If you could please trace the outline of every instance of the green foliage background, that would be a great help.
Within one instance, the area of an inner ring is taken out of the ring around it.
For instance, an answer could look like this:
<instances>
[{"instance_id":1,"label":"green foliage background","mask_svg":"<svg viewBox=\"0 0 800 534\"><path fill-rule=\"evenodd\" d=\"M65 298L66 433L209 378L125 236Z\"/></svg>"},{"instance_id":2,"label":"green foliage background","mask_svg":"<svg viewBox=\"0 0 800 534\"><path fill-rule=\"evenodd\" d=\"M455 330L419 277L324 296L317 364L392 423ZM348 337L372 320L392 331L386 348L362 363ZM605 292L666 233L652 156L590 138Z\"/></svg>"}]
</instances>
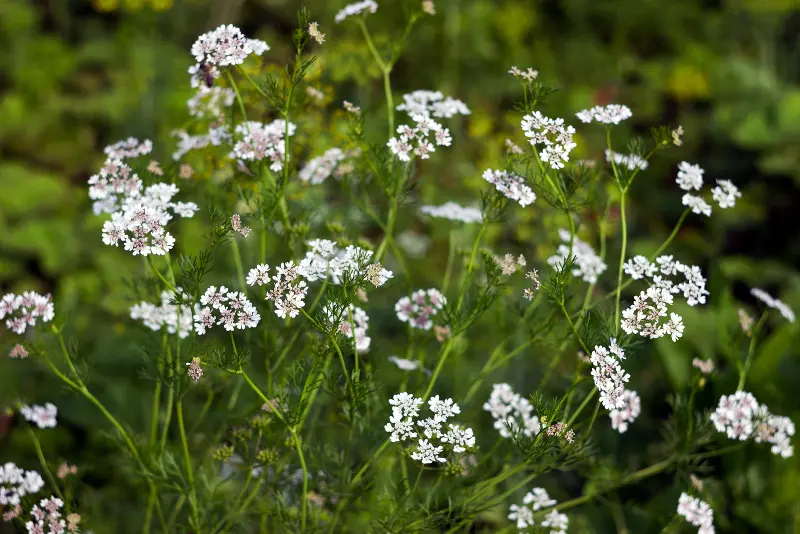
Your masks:
<instances>
[{"instance_id":1,"label":"green foliage background","mask_svg":"<svg viewBox=\"0 0 800 534\"><path fill-rule=\"evenodd\" d=\"M678 160L700 163L709 178L729 178L744 190L736 210L716 210L711 218L690 217L672 248L677 258L701 265L709 278L710 305L681 311L687 328L680 345L662 342L635 364L647 420L623 436L605 432L597 446L614 454L616 469L627 470L647 454L659 420L667 417L666 395L689 385L692 357L711 358L725 366L739 303L756 310L747 288L763 286L800 311L800 244L796 211L800 196L800 7L795 0L561 0L436 0L437 15L417 27L393 76L395 96L420 88L440 90L465 101L474 113L454 127L455 148L448 156L426 161L418 198L435 203L478 198L481 170L502 159L505 138L518 138L518 117L510 105L520 89L513 77L503 75L511 65L532 66L560 90L550 101L551 116L565 116L596 103L619 102L631 107L635 117L621 128L646 136L649 127L660 124L684 125L685 146L653 162L633 192L631 254L653 252L681 214L680 193L671 186ZM151 383L142 374L136 340L148 335L126 318L132 295L119 281L142 267L139 261L100 242L101 220L92 215L85 180L103 163L103 146L128 136L154 139L156 157L167 165L174 143L168 134L187 121L189 47L198 34L224 23L238 24L248 36L263 38L272 46L269 62L283 64L291 52L289 36L298 4L291 0L146 0L46 1L4 0L0 6L0 247L1 292L34 289L55 294L58 321L68 320L68 333L104 380L90 385L133 428L147 428ZM55 402L63 413L59 430L42 435L50 458L68 460L84 469L85 513L97 520L96 533L135 513L126 504L119 457L103 433L107 423L81 399L59 388L47 374L2 358L0 362L0 406L15 399ZM778 459L753 446L717 461L711 474L718 532L800 533L800 459ZM310 82L324 92L331 107L347 98L369 111L367 129L382 130L382 90L378 72L355 29L332 24L341 1L307 0L304 4L327 35ZM770 324L748 382L758 399L800 423L798 330L782 320ZM670 516L686 479L664 475L617 493L630 532L650 532L659 517ZM540 262L553 252L558 225L535 210L518 210L507 228L492 228L495 252L522 252ZM412 262L417 288L437 284L447 258L447 229L417 222L411 209L401 213L399 226L430 234L431 253ZM477 335L465 349L472 358L445 374L439 388L461 395L494 346ZM540 346L495 375L524 392L538 382L541 371L525 372L528 360L539 370L552 358L551 347ZM622 528L596 504L571 514L570 532L612 532ZM0 424L0 458L26 458L30 467L37 464L24 431ZM368 23L378 38L402 20L402 3L384 1ZM177 241L189 250L200 245L201 220L182 222ZM602 159L602 139L577 137L576 157ZM714 381L700 395L708 408L736 383ZM390 332L374 358L402 351L402 332ZM577 479L568 473L556 479L564 499L581 493ZM392 322L389 308L373 317L375 325ZM320 137L307 140L320 152L333 141ZM565 389L566 379L550 384L547 394ZM375 240L381 230L366 226L366 237ZM396 386L400 374L380 378ZM612 248L608 257L612 266L619 251ZM469 233L463 232L460 245L469 245Z\"/></svg>"}]
</instances>

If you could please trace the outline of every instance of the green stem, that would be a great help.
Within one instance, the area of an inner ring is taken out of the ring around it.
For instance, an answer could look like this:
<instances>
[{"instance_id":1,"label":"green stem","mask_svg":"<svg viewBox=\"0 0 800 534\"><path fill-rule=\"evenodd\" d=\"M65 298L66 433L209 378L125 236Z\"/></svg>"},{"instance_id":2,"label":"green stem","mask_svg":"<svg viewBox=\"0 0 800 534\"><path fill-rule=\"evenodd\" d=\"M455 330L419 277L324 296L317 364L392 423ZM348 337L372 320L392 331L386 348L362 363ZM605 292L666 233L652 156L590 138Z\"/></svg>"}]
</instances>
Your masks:
<instances>
[{"instance_id":1,"label":"green stem","mask_svg":"<svg viewBox=\"0 0 800 534\"><path fill-rule=\"evenodd\" d=\"M593 387L592 389L579 406L575 412L566 423L566 427L571 427L573 423L579 415L598 391L596 387Z\"/></svg>"},{"instance_id":2,"label":"green stem","mask_svg":"<svg viewBox=\"0 0 800 534\"><path fill-rule=\"evenodd\" d=\"M237 275L238 280L241 291L246 292L247 288L243 266L239 247L237 241L234 236L231 240L231 247L232 249L234 262L236 267Z\"/></svg>"},{"instance_id":3,"label":"green stem","mask_svg":"<svg viewBox=\"0 0 800 534\"><path fill-rule=\"evenodd\" d=\"M615 302L615 333L618 337L620 328L620 309L621 291L623 271L623 267L626 258L627 240L626 202L626 189L621 189L621 195L620 206L622 229L622 243L618 271L617 288Z\"/></svg>"},{"instance_id":4,"label":"green stem","mask_svg":"<svg viewBox=\"0 0 800 534\"><path fill-rule=\"evenodd\" d=\"M472 248L469 262L464 277L460 291L458 301L457 300L456 312L460 311L474 267L475 260L480 242L487 227L488 221L484 220L477 235Z\"/></svg>"},{"instance_id":5,"label":"green stem","mask_svg":"<svg viewBox=\"0 0 800 534\"><path fill-rule=\"evenodd\" d=\"M25 425L30 436L40 463L43 470L48 481L52 487L55 494L64 502L64 498L61 493L57 483L49 468L45 459L41 445L35 433L29 424Z\"/></svg>"},{"instance_id":6,"label":"green stem","mask_svg":"<svg viewBox=\"0 0 800 534\"><path fill-rule=\"evenodd\" d=\"M448 253L446 267L443 284L442 285L442 293L446 294L449 287L452 271L454 261L455 251L454 229L451 228L448 234Z\"/></svg>"},{"instance_id":7,"label":"green stem","mask_svg":"<svg viewBox=\"0 0 800 534\"><path fill-rule=\"evenodd\" d=\"M195 528L200 529L200 525L197 499L194 475L184 424L183 416L182 403L181 399L178 399L176 406L177 419L185 465L187 472L187 476L190 492L190 505Z\"/></svg>"},{"instance_id":8,"label":"green stem","mask_svg":"<svg viewBox=\"0 0 800 534\"><path fill-rule=\"evenodd\" d=\"M755 350L756 342L759 333L768 315L766 309L753 329L748 349L748 353L744 365L740 370L740 378L737 387L737 391L741 391L743 389L747 375L750 369Z\"/></svg>"}]
</instances>

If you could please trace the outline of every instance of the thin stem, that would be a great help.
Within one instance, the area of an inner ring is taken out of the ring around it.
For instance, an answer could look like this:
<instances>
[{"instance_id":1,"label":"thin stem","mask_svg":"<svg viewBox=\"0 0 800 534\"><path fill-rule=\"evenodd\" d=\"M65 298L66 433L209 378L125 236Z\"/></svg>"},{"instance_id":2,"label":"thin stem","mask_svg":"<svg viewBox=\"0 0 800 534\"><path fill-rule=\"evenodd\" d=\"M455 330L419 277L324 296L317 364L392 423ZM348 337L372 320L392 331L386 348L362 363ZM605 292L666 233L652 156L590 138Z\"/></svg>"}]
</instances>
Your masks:
<instances>
[{"instance_id":1,"label":"thin stem","mask_svg":"<svg viewBox=\"0 0 800 534\"><path fill-rule=\"evenodd\" d=\"M767 311L764 311L761 316L755 327L753 328L750 340L747 356L744 365L740 370L740 378L737 387L737 391L741 391L743 389L747 375L750 369L755 350L756 342L759 333L767 317Z\"/></svg>"},{"instance_id":2,"label":"thin stem","mask_svg":"<svg viewBox=\"0 0 800 534\"><path fill-rule=\"evenodd\" d=\"M484 220L473 244L469 262L465 273L456 307L456 312L460 311L466 292L470 278L474 269L475 257L476 257L480 242L489 222Z\"/></svg>"},{"instance_id":3,"label":"thin stem","mask_svg":"<svg viewBox=\"0 0 800 534\"><path fill-rule=\"evenodd\" d=\"M30 436L40 463L43 470L48 481L52 487L55 494L63 501L65 500L61 493L57 483L49 468L45 459L41 445L33 429L26 423L27 430Z\"/></svg>"},{"instance_id":4,"label":"thin stem","mask_svg":"<svg viewBox=\"0 0 800 534\"><path fill-rule=\"evenodd\" d=\"M596 387L593 387L592 389L579 406L575 412L566 423L566 427L571 427L573 423L577 418L590 401L598 391Z\"/></svg>"},{"instance_id":5,"label":"thin stem","mask_svg":"<svg viewBox=\"0 0 800 534\"><path fill-rule=\"evenodd\" d=\"M188 447L188 443L185 430L183 417L182 402L179 398L176 404L177 419L185 465L187 472L187 478L189 483L190 495L190 505L195 528L199 529L200 525L194 475L191 459Z\"/></svg>"},{"instance_id":6,"label":"thin stem","mask_svg":"<svg viewBox=\"0 0 800 534\"><path fill-rule=\"evenodd\" d=\"M585 344L582 340L566 308L563 299L559 303L563 313L567 320L575 337L584 351L587 355L592 352L587 348Z\"/></svg>"},{"instance_id":7,"label":"thin stem","mask_svg":"<svg viewBox=\"0 0 800 534\"><path fill-rule=\"evenodd\" d=\"M442 288L442 293L446 294L449 287L454 260L455 252L454 228L451 228L448 234L448 252L446 268Z\"/></svg>"},{"instance_id":8,"label":"thin stem","mask_svg":"<svg viewBox=\"0 0 800 534\"><path fill-rule=\"evenodd\" d=\"M618 271L617 288L615 302L615 333L619 336L620 322L620 309L621 291L623 271L623 266L625 262L626 255L627 241L626 201L626 189L621 189L621 195L620 206L622 230L622 243Z\"/></svg>"},{"instance_id":9,"label":"thin stem","mask_svg":"<svg viewBox=\"0 0 800 534\"><path fill-rule=\"evenodd\" d=\"M233 254L233 257L236 268L237 273L237 277L241 291L246 291L246 284L243 266L239 247L235 237L231 239L231 246Z\"/></svg>"}]
</instances>

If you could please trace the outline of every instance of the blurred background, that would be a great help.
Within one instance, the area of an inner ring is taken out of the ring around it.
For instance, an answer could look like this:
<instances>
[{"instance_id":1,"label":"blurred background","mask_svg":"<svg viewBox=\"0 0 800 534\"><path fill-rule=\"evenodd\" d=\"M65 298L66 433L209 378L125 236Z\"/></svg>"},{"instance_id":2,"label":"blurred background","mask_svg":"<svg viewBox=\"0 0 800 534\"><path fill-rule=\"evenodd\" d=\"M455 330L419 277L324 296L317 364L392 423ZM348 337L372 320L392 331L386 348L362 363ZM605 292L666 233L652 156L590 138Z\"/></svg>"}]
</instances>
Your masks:
<instances>
[{"instance_id":1,"label":"blurred background","mask_svg":"<svg viewBox=\"0 0 800 534\"><path fill-rule=\"evenodd\" d=\"M419 22L392 76L395 96L417 89L439 90L467 102L474 113L452 128L458 140L449 156L427 163L419 195L432 203L477 198L482 168L502 165L505 138L523 143L513 103L520 85L506 72L511 65L538 68L541 80L560 89L549 101L546 115L563 117L578 126L572 113L595 104L616 102L628 105L635 116L619 130L648 138L649 127L666 124L685 128L684 146L657 156L633 190L632 253L649 253L665 238L683 210L674 179L679 160L701 164L708 180L730 178L744 193L735 210L716 210L711 218L690 216L676 240L675 254L684 261L693 260L708 274L712 305L686 314L688 344L697 356L714 357L725 337L714 333L735 319L737 300L755 309L748 287L762 286L800 311L800 224L800 2L796 0L435 0L437 14ZM199 34L230 22L271 45L267 61L284 64L292 52L290 37L299 3L292 0L1 0L0 5L0 247L0 293L30 289L54 293L59 309L70 311L71 336L90 348L104 375L119 378L98 386L104 395L124 405L133 388L150 389L137 375L141 364L127 347L115 347L114 338L92 330L100 319L115 333L126 331L130 295L109 289L140 263L100 242L101 220L92 215L85 182L104 162L103 147L127 136L153 139L156 159L167 162L176 144L169 132L187 123L189 48ZM717 490L728 507L719 511L718 532L800 532L800 467L797 460L774 459L764 451L756 457L732 456ZM355 25L334 25L333 16L347 1L304 0L328 41L313 50L321 57L310 78L334 108L345 98L372 112L369 126L384 131L380 80ZM770 357L759 360L752 373L757 398L800 423L800 400L795 394L800 378L796 329L776 321L766 336ZM109 496L118 491L99 451L110 445L86 428L104 425L97 415L65 407L85 405L61 390L51 400L70 412L65 431L52 434L51 450L75 463L93 459L95 467L84 482ZM527 209L494 237L530 255L545 257L555 244L555 226ZM692 369L670 344L658 344L648 396L658 397L687 384ZM389 34L396 37L404 17L404 3L383 1L367 22L380 46ZM42 377L0 361L0 408ZM0 419L0 458L33 456L24 433L9 430L9 421ZM576 157L603 159L603 138L578 136ZM425 274L429 262L444 265L440 251L415 261L414 270ZM147 412L144 405L124 417L135 427ZM706 393L711 404L730 384ZM535 253L525 247L530 241L544 244ZM599 135L598 131L581 127L578 134ZM626 447L637 448L635 429ZM430 230L436 243L447 236ZM549 227L550 235L533 235ZM114 499L97 500L107 507Z\"/></svg>"}]
</instances>

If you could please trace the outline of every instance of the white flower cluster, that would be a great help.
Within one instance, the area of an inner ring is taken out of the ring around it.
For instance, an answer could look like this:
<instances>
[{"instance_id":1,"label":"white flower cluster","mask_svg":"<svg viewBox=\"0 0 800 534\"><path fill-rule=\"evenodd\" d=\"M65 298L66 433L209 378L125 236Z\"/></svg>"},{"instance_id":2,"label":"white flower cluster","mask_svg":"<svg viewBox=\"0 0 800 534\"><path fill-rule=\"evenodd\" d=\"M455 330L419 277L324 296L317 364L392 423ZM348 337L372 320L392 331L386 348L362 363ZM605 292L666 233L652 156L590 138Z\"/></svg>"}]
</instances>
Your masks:
<instances>
[{"instance_id":1,"label":"white flower cluster","mask_svg":"<svg viewBox=\"0 0 800 534\"><path fill-rule=\"evenodd\" d=\"M752 438L757 443L766 442L772 444L771 453L787 458L793 456L793 447L790 439L795 433L795 426L788 417L772 415L766 405L759 403L751 393L738 391L731 395L721 397L715 412L711 415L710 419L718 431L725 433L731 439L745 441Z\"/></svg>"},{"instance_id":2,"label":"white flower cluster","mask_svg":"<svg viewBox=\"0 0 800 534\"><path fill-rule=\"evenodd\" d=\"M163 227L173 218L173 214L188 218L193 217L198 208L196 204L191 202L172 202L172 197L180 191L174 184L159 183L147 187L143 192L128 196L123 201L120 211L112 213L112 219L105 222L102 231L103 243L117 247L121 241L125 250L130 251L134 255L163 255L173 248L176 239Z\"/></svg>"},{"instance_id":3,"label":"white flower cluster","mask_svg":"<svg viewBox=\"0 0 800 534\"><path fill-rule=\"evenodd\" d=\"M349 4L339 11L335 17L335 22L340 23L347 18L361 13L366 11L374 14L378 7L375 1L371 0L364 0L362 1Z\"/></svg>"},{"instance_id":4,"label":"white flower cluster","mask_svg":"<svg viewBox=\"0 0 800 534\"><path fill-rule=\"evenodd\" d=\"M631 377L621 366L621 360L626 359L623 349L618 346L615 338L611 338L609 348L597 344L591 354L590 359L592 367L591 375L600 394L600 402L609 411L623 408L625 403L623 397L625 390L625 385Z\"/></svg>"},{"instance_id":5,"label":"white flower cluster","mask_svg":"<svg viewBox=\"0 0 800 534\"><path fill-rule=\"evenodd\" d=\"M483 218L480 209L472 207L465 207L451 201L439 206L429 205L422 206L419 211L424 214L437 218L441 218L468 223L473 223L482 222Z\"/></svg>"},{"instance_id":6,"label":"white flower cluster","mask_svg":"<svg viewBox=\"0 0 800 534\"><path fill-rule=\"evenodd\" d=\"M27 291L20 295L9 293L4 295L0 302L0 320L9 317L5 323L7 328L18 335L24 334L28 326L34 327L39 319L43 322L50 322L54 316L54 306L49 294L45 296L32 291Z\"/></svg>"},{"instance_id":7,"label":"white flower cluster","mask_svg":"<svg viewBox=\"0 0 800 534\"><path fill-rule=\"evenodd\" d=\"M189 336L192 330L193 320L192 308L186 304L179 306L175 303L175 297L173 293L165 290L161 292L161 303L157 305L144 301L134 305L130 309L130 317L135 320L141 320L145 326L154 331L158 331L165 327L170 335L177 332L181 339ZM199 313L199 306L195 306L195 311ZM181 288L177 288L179 292L183 292Z\"/></svg>"},{"instance_id":8,"label":"white flower cluster","mask_svg":"<svg viewBox=\"0 0 800 534\"><path fill-rule=\"evenodd\" d=\"M171 136L179 138L178 146L172 156L175 161L179 160L187 153L193 150L198 150L206 147L210 145L217 146L231 142L232 138L231 132L226 124L222 123L214 123L209 129L207 134L197 135L190 135L184 130L174 130Z\"/></svg>"},{"instance_id":9,"label":"white flower cluster","mask_svg":"<svg viewBox=\"0 0 800 534\"><path fill-rule=\"evenodd\" d=\"M529 83L534 81L538 76L538 71L531 68L530 67L523 71L516 66L512 66L508 72L510 74L516 77L524 80Z\"/></svg>"},{"instance_id":10,"label":"white flower cluster","mask_svg":"<svg viewBox=\"0 0 800 534\"><path fill-rule=\"evenodd\" d=\"M779 299L773 297L765 291L759 288L751 288L751 294L770 308L777 309L783 317L791 323L795 323L795 314L791 308ZM2 318L2 311L0 308L0 318Z\"/></svg>"},{"instance_id":11,"label":"white flower cluster","mask_svg":"<svg viewBox=\"0 0 800 534\"><path fill-rule=\"evenodd\" d=\"M450 97L446 97L439 91L418 90L408 94L403 95L404 103L397 106L396 109L407 112L409 116L420 115L424 117L451 118L456 115L468 115L472 113L463 101Z\"/></svg>"},{"instance_id":12,"label":"white flower cluster","mask_svg":"<svg viewBox=\"0 0 800 534\"><path fill-rule=\"evenodd\" d=\"M223 87L215 86L209 87L204 84L200 84L196 93L187 102L187 106L189 110L189 115L194 117L218 119L224 112L224 108L228 108L233 104L235 97L235 93L232 89Z\"/></svg>"},{"instance_id":13,"label":"white flower cluster","mask_svg":"<svg viewBox=\"0 0 800 534\"><path fill-rule=\"evenodd\" d=\"M706 296L710 294L706 289L706 280L703 276L700 267L687 265L673 259L671 255L659 256L653 264L645 256L638 255L628 260L623 267L623 271L634 280L645 278L650 280L654 287L666 290L673 294L682 293L687 302L691 306L706 303ZM684 280L678 284L666 277L682 273Z\"/></svg>"},{"instance_id":14,"label":"white flower cluster","mask_svg":"<svg viewBox=\"0 0 800 534\"><path fill-rule=\"evenodd\" d=\"M390 138L387 144L391 151L400 161L407 162L411 161L412 154L422 159L429 159L431 153L435 152L435 147L430 138L432 134L436 146L450 146L452 141L449 130L428 116L420 114L412 114L411 118L414 123L414 127L403 125L397 126L397 132L400 136Z\"/></svg>"},{"instance_id":15,"label":"white flower cluster","mask_svg":"<svg viewBox=\"0 0 800 534\"><path fill-rule=\"evenodd\" d=\"M677 514L685 518L691 525L698 527L698 534L715 534L715 529L713 525L713 511L707 503L682 492L678 503Z\"/></svg>"},{"instance_id":16,"label":"white flower cluster","mask_svg":"<svg viewBox=\"0 0 800 534\"><path fill-rule=\"evenodd\" d=\"M298 274L310 282L329 278L334 284L341 284L344 279L370 275L372 265L379 265L369 263L374 252L356 246L350 245L344 249L339 248L335 242L323 239L315 239L306 243L309 249L297 269ZM377 273L377 277L369 277L376 287L383 285L387 280L393 277L393 273L381 267Z\"/></svg>"},{"instance_id":17,"label":"white flower cluster","mask_svg":"<svg viewBox=\"0 0 800 534\"><path fill-rule=\"evenodd\" d=\"M300 171L298 175L302 181L316 185L322 183L330 177L334 172L339 163L346 157L345 153L339 148L331 148L322 155L311 159Z\"/></svg>"},{"instance_id":18,"label":"white flower cluster","mask_svg":"<svg viewBox=\"0 0 800 534\"><path fill-rule=\"evenodd\" d=\"M604 106L595 106L589 109L580 111L575 115L584 123L590 123L593 121L605 124L612 124L616 125L625 120L632 117L632 112L627 106L618 104L611 104Z\"/></svg>"},{"instance_id":19,"label":"white flower cluster","mask_svg":"<svg viewBox=\"0 0 800 534\"><path fill-rule=\"evenodd\" d=\"M437 289L421 289L414 292L410 297L406 296L399 299L395 305L395 311L399 320L403 322L407 322L413 328L425 330L429 330L434 326L433 317L437 315L438 311L442 309L447 302L445 296Z\"/></svg>"},{"instance_id":20,"label":"white flower cluster","mask_svg":"<svg viewBox=\"0 0 800 534\"><path fill-rule=\"evenodd\" d=\"M636 334L653 339L668 335L675 341L683 336L684 327L681 316L675 313L670 313L670 320L662 323L661 318L667 316L668 305L673 303L672 293L666 289L652 286L635 297L634 303L627 309L622 312L621 328L628 334Z\"/></svg>"},{"instance_id":21,"label":"white flower cluster","mask_svg":"<svg viewBox=\"0 0 800 534\"><path fill-rule=\"evenodd\" d=\"M105 162L99 173L91 176L88 181L89 185L89 196L93 201L93 210L95 214L112 213L119 211L121 201L128 197L135 197L139 195L143 187L141 181L128 165L118 158L109 158Z\"/></svg>"},{"instance_id":22,"label":"white flower cluster","mask_svg":"<svg viewBox=\"0 0 800 534\"><path fill-rule=\"evenodd\" d=\"M557 504L556 500L551 498L545 489L541 488L534 488L524 496L522 505L512 504L509 509L508 519L516 522L517 529L521 531L535 526L535 522L534 513L540 510L551 507ZM541 524L544 528L550 528L550 534L565 534L568 527L568 517L564 514L560 513L556 510L553 510L545 516Z\"/></svg>"},{"instance_id":23,"label":"white flower cluster","mask_svg":"<svg viewBox=\"0 0 800 534\"><path fill-rule=\"evenodd\" d=\"M260 316L255 307L242 292L229 291L225 286L218 287L210 286L200 298L200 303L204 306L196 312L194 319L195 330L198 335L204 335L206 331L217 325L223 325L226 331L231 331L235 329L253 328L257 326L260 320Z\"/></svg>"},{"instance_id":24,"label":"white flower cluster","mask_svg":"<svg viewBox=\"0 0 800 534\"><path fill-rule=\"evenodd\" d=\"M429 399L428 406L433 417L418 420L420 406L425 401L406 392L395 395L389 402L392 407L392 414L384 429L389 433L391 442L399 442L419 437L416 449L412 452L411 457L424 464L448 462L444 452L445 446L454 453L462 453L475 445L475 438L471 428L463 428L456 424L448 423L446 431L443 426L450 418L460 413L460 408L452 399L440 400L438 395ZM414 430L420 426L420 431L425 437L424 439Z\"/></svg>"},{"instance_id":25,"label":"white flower cluster","mask_svg":"<svg viewBox=\"0 0 800 534\"><path fill-rule=\"evenodd\" d=\"M39 492L44 486L44 482L41 476L35 471L25 471L14 464L10 462L0 466L0 505L5 506L16 506L20 504L21 498Z\"/></svg>"},{"instance_id":26,"label":"white flower cluster","mask_svg":"<svg viewBox=\"0 0 800 534\"><path fill-rule=\"evenodd\" d=\"M89 197L94 200L93 207L96 214L111 213L112 221L105 221L103 228L103 243L117 247L121 240L125 250L131 251L133 255L164 254L174 246L175 239L163 228L173 217L173 213L183 217L192 217L198 208L197 204L171 201L180 190L173 184L160 183L149 186L143 192L141 180L122 159L141 156L150 152L153 144L148 141L140 142L133 137L105 148L105 152L109 156L99 173L89 178Z\"/></svg>"},{"instance_id":27,"label":"white flower cluster","mask_svg":"<svg viewBox=\"0 0 800 534\"><path fill-rule=\"evenodd\" d=\"M528 400L513 391L512 387L506 383L493 384L493 389L487 402L483 403L483 409L489 412L495 420L493 426L503 438L511 437L508 426L515 431L519 431L527 437L532 437L539 433L541 429L540 421L537 416L533 415L534 407Z\"/></svg>"},{"instance_id":28,"label":"white flower cluster","mask_svg":"<svg viewBox=\"0 0 800 534\"><path fill-rule=\"evenodd\" d=\"M641 170L646 170L649 165L648 161L641 157L635 154L628 155L610 151L611 150L605 149L606 162L611 163L613 159L614 165L624 167L631 171L638 169Z\"/></svg>"},{"instance_id":29,"label":"white flower cluster","mask_svg":"<svg viewBox=\"0 0 800 534\"><path fill-rule=\"evenodd\" d=\"M239 159L245 161L258 161L267 158L271 163L269 168L274 172L280 172L283 168L285 156L285 146L286 122L280 118L268 124L255 121L249 121L235 126L235 133L242 137L235 144L233 150L235 156ZM288 135L293 136L297 127L292 123L288 124Z\"/></svg>"},{"instance_id":30,"label":"white flower cluster","mask_svg":"<svg viewBox=\"0 0 800 534\"><path fill-rule=\"evenodd\" d=\"M564 167L564 162L569 161L569 152L578 145L573 141L574 127L565 125L563 118L553 119L543 116L538 110L524 116L521 123L522 129L532 146L545 145L539 153L539 158L556 170Z\"/></svg>"},{"instance_id":31,"label":"white flower cluster","mask_svg":"<svg viewBox=\"0 0 800 534\"><path fill-rule=\"evenodd\" d=\"M121 160L129 158L134 158L151 153L153 146L150 140L139 141L138 139L129 136L129 138L108 146L104 148L104 152L109 159L116 159Z\"/></svg>"},{"instance_id":32,"label":"white flower cluster","mask_svg":"<svg viewBox=\"0 0 800 534\"><path fill-rule=\"evenodd\" d=\"M57 407L51 403L46 403L44 406L36 405L29 406L25 405L20 408L20 413L27 421L36 425L41 429L50 428L54 428L57 423Z\"/></svg>"},{"instance_id":33,"label":"white flower cluster","mask_svg":"<svg viewBox=\"0 0 800 534\"><path fill-rule=\"evenodd\" d=\"M281 263L276 269L276 274L270 278L269 274L270 266L265 264L259 264L248 272L246 283L251 286L255 285L262 286L271 281L275 282L273 287L266 292L265 299L273 301L275 308L275 314L284 320L287 316L294 318L299 314L299 310L305 306L305 300L308 290L305 280L297 280L301 275L299 267L292 261Z\"/></svg>"},{"instance_id":34,"label":"white flower cluster","mask_svg":"<svg viewBox=\"0 0 800 534\"><path fill-rule=\"evenodd\" d=\"M704 170L698 165L683 161L678 164L678 171L676 182L680 188L686 191L696 190L700 191L704 183L703 178ZM717 180L717 186L712 189L712 197L723 210L735 206L736 199L741 197L741 193L735 185L729 180ZM682 204L690 208L693 213L710 216L713 208L701 197L687 192L682 198Z\"/></svg>"},{"instance_id":35,"label":"white flower cluster","mask_svg":"<svg viewBox=\"0 0 800 534\"><path fill-rule=\"evenodd\" d=\"M536 195L528 185L526 185L523 177L508 171L487 169L482 176L484 180L494 185L497 191L507 198L517 202L523 207L530 205L536 200Z\"/></svg>"},{"instance_id":36,"label":"white flower cluster","mask_svg":"<svg viewBox=\"0 0 800 534\"><path fill-rule=\"evenodd\" d=\"M367 334L369 319L368 315L362 308L351 305L346 309L342 310L337 318L337 311L330 304L326 304L323 308L323 313L331 324L336 323L335 328L351 340L355 337L355 349L360 353L368 351L371 343L371 339Z\"/></svg>"},{"instance_id":37,"label":"white flower cluster","mask_svg":"<svg viewBox=\"0 0 800 534\"><path fill-rule=\"evenodd\" d=\"M622 394L622 401L621 406L610 411L609 416L611 420L612 428L620 433L626 432L628 425L637 419L641 412L641 400L638 394L634 391L625 389Z\"/></svg>"},{"instance_id":38,"label":"white flower cluster","mask_svg":"<svg viewBox=\"0 0 800 534\"><path fill-rule=\"evenodd\" d=\"M72 533L79 532L77 524L72 522L68 525L66 521L62 518L61 510L64 504L62 500L56 497L53 496L40 500L39 505L34 505L30 512L32 519L24 523L28 534L64 534L68 530Z\"/></svg>"},{"instance_id":39,"label":"white flower cluster","mask_svg":"<svg viewBox=\"0 0 800 534\"><path fill-rule=\"evenodd\" d=\"M199 67L203 65L222 67L242 64L250 54L261 55L270 48L264 41L246 38L238 27L231 25L223 25L214 30L200 35L190 49Z\"/></svg>"},{"instance_id":40,"label":"white flower cluster","mask_svg":"<svg viewBox=\"0 0 800 534\"><path fill-rule=\"evenodd\" d=\"M412 371L418 369L420 366L420 362L402 358L393 355L389 356L388 360L396 365L400 369L404 371Z\"/></svg>"},{"instance_id":41,"label":"white flower cluster","mask_svg":"<svg viewBox=\"0 0 800 534\"><path fill-rule=\"evenodd\" d=\"M589 244L574 236L572 254L576 258L575 265L572 274L589 283L593 284L597 282L597 278L607 269L607 265L595 252ZM565 229L559 229L559 236L563 243L559 245L556 254L547 259L547 263L555 268L559 268L566 260L569 255L570 232Z\"/></svg>"}]
</instances>

